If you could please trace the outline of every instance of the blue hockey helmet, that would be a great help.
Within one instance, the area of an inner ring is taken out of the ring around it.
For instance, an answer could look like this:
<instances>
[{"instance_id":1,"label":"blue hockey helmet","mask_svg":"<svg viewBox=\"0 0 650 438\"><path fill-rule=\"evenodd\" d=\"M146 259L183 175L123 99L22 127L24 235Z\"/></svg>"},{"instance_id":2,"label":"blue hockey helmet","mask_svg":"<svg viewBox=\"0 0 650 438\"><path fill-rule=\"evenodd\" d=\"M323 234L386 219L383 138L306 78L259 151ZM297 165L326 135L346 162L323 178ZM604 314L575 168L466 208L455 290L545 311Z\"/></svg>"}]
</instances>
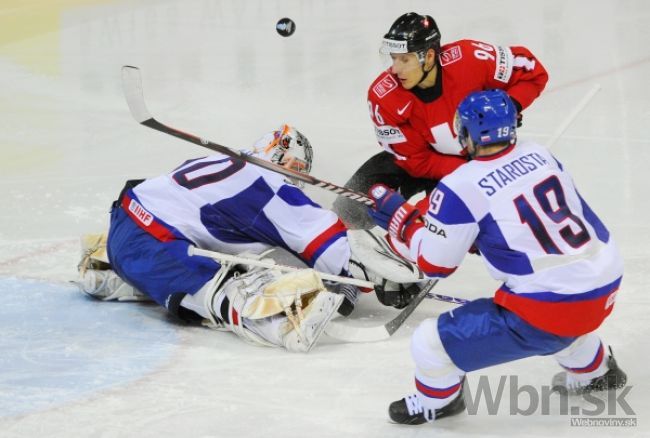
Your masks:
<instances>
[{"instance_id":1,"label":"blue hockey helmet","mask_svg":"<svg viewBox=\"0 0 650 438\"><path fill-rule=\"evenodd\" d=\"M459 105L455 117L455 129L462 147L467 148L467 139L471 138L475 151L469 156L474 157L477 147L501 143L514 144L516 139L516 126L517 110L512 100L503 90L494 89L470 93Z\"/></svg>"}]
</instances>

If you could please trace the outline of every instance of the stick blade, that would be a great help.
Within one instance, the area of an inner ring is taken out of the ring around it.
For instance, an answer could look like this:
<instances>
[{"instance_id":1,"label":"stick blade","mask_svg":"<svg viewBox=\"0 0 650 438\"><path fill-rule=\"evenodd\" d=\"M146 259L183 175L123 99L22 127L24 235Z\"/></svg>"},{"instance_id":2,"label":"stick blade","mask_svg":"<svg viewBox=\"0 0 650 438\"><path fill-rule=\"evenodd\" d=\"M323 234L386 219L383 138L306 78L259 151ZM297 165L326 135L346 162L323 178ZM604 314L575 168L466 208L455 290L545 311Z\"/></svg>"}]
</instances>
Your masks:
<instances>
[{"instance_id":1,"label":"stick blade","mask_svg":"<svg viewBox=\"0 0 650 438\"><path fill-rule=\"evenodd\" d=\"M142 123L152 118L145 104L140 69L134 66L126 65L122 67L122 79L123 91L125 95L128 106L133 117L138 123Z\"/></svg>"},{"instance_id":2,"label":"stick blade","mask_svg":"<svg viewBox=\"0 0 650 438\"><path fill-rule=\"evenodd\" d=\"M389 339L403 324L406 320L434 287L438 283L438 279L429 281L413 299L396 317L382 325L370 327L356 327L352 325L346 320L339 320L331 321L325 329L325 333L332 338L351 343L377 342Z\"/></svg>"}]
</instances>

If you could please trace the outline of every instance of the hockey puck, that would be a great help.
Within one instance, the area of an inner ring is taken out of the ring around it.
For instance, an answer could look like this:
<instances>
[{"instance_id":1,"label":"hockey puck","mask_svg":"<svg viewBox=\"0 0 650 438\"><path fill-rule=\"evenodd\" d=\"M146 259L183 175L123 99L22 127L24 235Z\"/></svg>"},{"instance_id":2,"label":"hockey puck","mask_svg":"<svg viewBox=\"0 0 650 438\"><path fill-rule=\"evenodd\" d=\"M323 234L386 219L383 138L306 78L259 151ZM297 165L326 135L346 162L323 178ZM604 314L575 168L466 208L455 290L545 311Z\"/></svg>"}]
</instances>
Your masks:
<instances>
[{"instance_id":1,"label":"hockey puck","mask_svg":"<svg viewBox=\"0 0 650 438\"><path fill-rule=\"evenodd\" d=\"M292 35L295 31L296 26L293 20L285 17L279 20L276 25L276 30L278 34L284 37L288 37Z\"/></svg>"}]
</instances>

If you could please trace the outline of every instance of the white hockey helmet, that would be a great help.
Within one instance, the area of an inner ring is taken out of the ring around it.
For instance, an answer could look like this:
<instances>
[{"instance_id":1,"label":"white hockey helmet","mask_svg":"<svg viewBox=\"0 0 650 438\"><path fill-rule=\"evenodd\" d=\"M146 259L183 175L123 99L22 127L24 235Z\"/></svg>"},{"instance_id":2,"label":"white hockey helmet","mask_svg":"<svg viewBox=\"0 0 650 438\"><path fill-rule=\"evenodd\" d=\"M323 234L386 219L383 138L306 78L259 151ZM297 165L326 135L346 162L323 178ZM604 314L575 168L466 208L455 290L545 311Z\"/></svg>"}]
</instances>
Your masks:
<instances>
[{"instance_id":1,"label":"white hockey helmet","mask_svg":"<svg viewBox=\"0 0 650 438\"><path fill-rule=\"evenodd\" d=\"M287 124L282 124L279 129L268 133L255 143L255 152L260 154L264 158L274 163L282 166L305 174L309 174L312 168L313 150L307 138L296 129Z\"/></svg>"}]
</instances>

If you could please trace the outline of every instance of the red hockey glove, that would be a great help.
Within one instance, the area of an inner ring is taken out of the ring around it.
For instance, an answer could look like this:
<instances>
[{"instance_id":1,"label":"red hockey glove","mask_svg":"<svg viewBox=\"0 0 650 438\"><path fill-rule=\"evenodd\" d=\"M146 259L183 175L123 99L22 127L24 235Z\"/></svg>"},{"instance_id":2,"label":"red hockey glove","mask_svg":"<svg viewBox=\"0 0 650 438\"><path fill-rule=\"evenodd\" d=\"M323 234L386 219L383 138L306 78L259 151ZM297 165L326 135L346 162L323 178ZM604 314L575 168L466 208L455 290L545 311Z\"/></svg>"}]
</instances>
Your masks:
<instances>
[{"instance_id":1,"label":"red hockey glove","mask_svg":"<svg viewBox=\"0 0 650 438\"><path fill-rule=\"evenodd\" d=\"M424 224L419 219L421 214L416 208L406 202L406 200L397 192L382 184L374 184L369 191L369 196L375 203L374 209L371 207L369 213L376 223L381 227L387 230L392 237L400 241L404 242L408 245L412 236Z\"/></svg>"}]
</instances>

